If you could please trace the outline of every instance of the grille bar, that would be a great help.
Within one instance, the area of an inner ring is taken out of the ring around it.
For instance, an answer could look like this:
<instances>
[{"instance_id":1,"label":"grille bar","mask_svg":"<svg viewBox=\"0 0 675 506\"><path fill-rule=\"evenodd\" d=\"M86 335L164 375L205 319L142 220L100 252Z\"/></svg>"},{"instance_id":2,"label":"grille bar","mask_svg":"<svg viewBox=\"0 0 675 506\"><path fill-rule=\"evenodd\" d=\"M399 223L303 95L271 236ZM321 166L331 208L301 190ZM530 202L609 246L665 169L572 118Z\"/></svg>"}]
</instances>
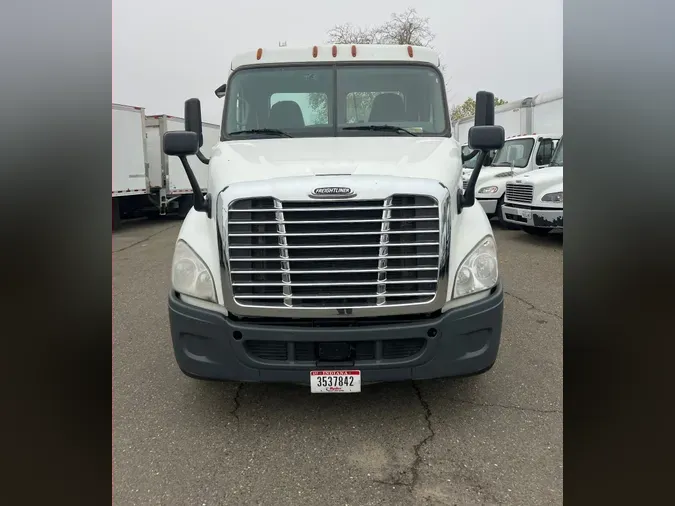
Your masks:
<instances>
[{"instance_id":1,"label":"grille bar","mask_svg":"<svg viewBox=\"0 0 675 506\"><path fill-rule=\"evenodd\" d=\"M375 273L380 272L380 269L343 269L341 270L293 270L293 274L311 274L315 273L322 274L327 274L366 273ZM238 270L234 271L234 274L254 274L258 273L273 274L279 274L289 271L283 270ZM394 268L386 269L390 272L423 271L434 271L438 269L435 267L420 267L416 268Z\"/></svg>"},{"instance_id":2,"label":"grille bar","mask_svg":"<svg viewBox=\"0 0 675 506\"><path fill-rule=\"evenodd\" d=\"M345 295L292 295L288 298L303 299L337 299L364 298L364 295L360 294L349 294ZM235 297L238 299L284 299L285 303L286 295L255 295L239 295ZM435 295L435 292L415 292L411 293L404 293L388 294L387 297L406 297L429 296Z\"/></svg>"},{"instance_id":3,"label":"grille bar","mask_svg":"<svg viewBox=\"0 0 675 506\"><path fill-rule=\"evenodd\" d=\"M376 308L393 305L428 304L436 299L439 282L440 264L446 248L441 246L447 239L441 227L438 197L394 194L381 200L319 201L288 201L273 197L248 197L230 202L227 208L227 228L223 230L224 236L223 260L229 272L228 291L236 304L243 308L289 308L295 315L299 310L312 309Z\"/></svg>"},{"instance_id":4,"label":"grille bar","mask_svg":"<svg viewBox=\"0 0 675 506\"><path fill-rule=\"evenodd\" d=\"M325 257L293 258L288 258L287 261L336 261L340 260L344 261L355 260L378 260L380 256L360 256L358 257ZM439 255L430 254L428 255L387 255L387 258L392 260L403 259L439 258ZM248 257L242 257L238 258L231 258L230 261L238 261L251 262L260 261L260 258Z\"/></svg>"},{"instance_id":5,"label":"grille bar","mask_svg":"<svg viewBox=\"0 0 675 506\"><path fill-rule=\"evenodd\" d=\"M348 207L320 208L324 211L346 211L383 210L386 208L393 210L403 210L426 209L433 209L437 207L433 205L427 205L425 206L373 206L369 207L365 206L361 207ZM268 212L271 210L263 208L261 209L230 209L230 212L236 213L239 212ZM315 210L312 208L286 208L285 210L289 212L295 212L310 211Z\"/></svg>"},{"instance_id":6,"label":"grille bar","mask_svg":"<svg viewBox=\"0 0 675 506\"><path fill-rule=\"evenodd\" d=\"M363 223L380 223L385 221L381 219L355 220L344 219L346 220L295 220L289 221L289 223L296 224L340 224ZM278 221L240 221L238 220L233 223L240 225L259 225L276 224ZM438 218L417 218L413 220L405 218L396 219L395 217L387 221L393 222L400 221L400 222L421 221L438 221Z\"/></svg>"},{"instance_id":7,"label":"grille bar","mask_svg":"<svg viewBox=\"0 0 675 506\"><path fill-rule=\"evenodd\" d=\"M292 290L290 274L290 264L287 259L289 258L288 246L284 220L283 206L280 200L275 199L274 201L275 215L277 223L277 231L279 235L279 251L281 260L282 278L284 305L289 307L292 306Z\"/></svg>"},{"instance_id":8,"label":"grille bar","mask_svg":"<svg viewBox=\"0 0 675 506\"><path fill-rule=\"evenodd\" d=\"M294 283L295 286L350 286L373 285L379 285L380 283L391 284L408 284L431 283L436 283L437 279L426 278L428 279L421 279L413 281L407 280L390 280L369 282L347 282L337 283L333 282L329 283ZM233 283L233 286L284 286L284 283Z\"/></svg>"},{"instance_id":9,"label":"grille bar","mask_svg":"<svg viewBox=\"0 0 675 506\"><path fill-rule=\"evenodd\" d=\"M386 282L387 278L387 262L389 237L391 213L391 209L387 209L392 206L392 197L385 199L384 205L384 209L382 213L382 220L379 251L378 268L379 269L378 276L377 295L378 293L377 302L378 307L386 303L386 295L387 286Z\"/></svg>"},{"instance_id":10,"label":"grille bar","mask_svg":"<svg viewBox=\"0 0 675 506\"><path fill-rule=\"evenodd\" d=\"M365 232L350 232L328 233L296 233L290 234L288 233L282 234L288 237L301 236L333 236L372 235L381 235L381 231L367 231ZM255 234L237 233L228 234L231 237L274 237L278 235L278 233L261 233ZM424 233L439 233L440 231L436 229L431 230L425 230ZM389 234L405 234L405 231L390 231Z\"/></svg>"},{"instance_id":11,"label":"grille bar","mask_svg":"<svg viewBox=\"0 0 675 506\"><path fill-rule=\"evenodd\" d=\"M333 249L337 247L342 248L371 248L380 247L380 244L374 244L370 245L358 244L334 245L330 244L326 245L288 245L286 242L283 246L284 250L293 249ZM230 249L244 249L248 250L255 249L279 249L281 245L281 240L287 241L287 236L279 236L280 245L258 245L254 246L248 245L241 245L229 246ZM426 242L422 243L399 243L393 245L395 246L401 247L420 246L438 246L439 242Z\"/></svg>"}]
</instances>

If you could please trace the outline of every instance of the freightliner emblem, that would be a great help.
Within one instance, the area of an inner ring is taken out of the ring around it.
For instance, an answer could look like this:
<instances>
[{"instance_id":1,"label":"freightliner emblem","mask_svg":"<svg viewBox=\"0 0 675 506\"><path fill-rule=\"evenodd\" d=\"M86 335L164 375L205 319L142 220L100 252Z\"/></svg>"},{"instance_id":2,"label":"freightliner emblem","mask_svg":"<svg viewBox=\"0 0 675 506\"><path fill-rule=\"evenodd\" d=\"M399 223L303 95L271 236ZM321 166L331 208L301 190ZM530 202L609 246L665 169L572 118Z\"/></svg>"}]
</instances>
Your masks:
<instances>
[{"instance_id":1,"label":"freightliner emblem","mask_svg":"<svg viewBox=\"0 0 675 506\"><path fill-rule=\"evenodd\" d=\"M348 198L355 197L356 195L351 188L345 187L319 187L321 188L316 188L308 195L313 198Z\"/></svg>"}]
</instances>

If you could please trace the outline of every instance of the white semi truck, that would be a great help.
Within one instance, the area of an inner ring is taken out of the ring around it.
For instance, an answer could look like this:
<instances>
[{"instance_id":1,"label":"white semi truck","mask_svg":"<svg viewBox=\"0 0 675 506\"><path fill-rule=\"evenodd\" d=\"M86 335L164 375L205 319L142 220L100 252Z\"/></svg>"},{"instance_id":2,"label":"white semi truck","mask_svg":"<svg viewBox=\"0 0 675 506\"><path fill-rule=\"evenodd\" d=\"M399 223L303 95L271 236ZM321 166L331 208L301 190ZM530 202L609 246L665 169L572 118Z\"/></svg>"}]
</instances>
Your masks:
<instances>
[{"instance_id":1,"label":"white semi truck","mask_svg":"<svg viewBox=\"0 0 675 506\"><path fill-rule=\"evenodd\" d=\"M535 235L547 235L551 230L563 230L563 140L562 137L548 167L513 178L506 183L506 190L503 209L504 219L508 222L518 226L528 233Z\"/></svg>"},{"instance_id":2,"label":"white semi truck","mask_svg":"<svg viewBox=\"0 0 675 506\"><path fill-rule=\"evenodd\" d=\"M262 382L306 383L314 393L358 392L364 383L475 374L490 370L497 357L502 326L503 298L494 235L484 212L474 201L475 180L463 191L461 146L452 135L446 95L438 55L428 48L390 45L321 45L302 48L276 47L243 53L233 60L228 82L215 91L225 98L220 140L211 157L206 197L202 195L187 158L199 149L201 111L197 98L186 101L186 132L167 132L163 138L165 152L181 161L192 183L195 201L178 234L171 271L172 282L168 305L174 353L180 370L194 378ZM468 146L481 151L473 173L478 177L485 154L504 145L504 129L494 124L494 95L478 92L475 126L468 135ZM359 123L351 117L355 95L369 104Z\"/></svg>"},{"instance_id":3,"label":"white semi truck","mask_svg":"<svg viewBox=\"0 0 675 506\"><path fill-rule=\"evenodd\" d=\"M551 158L563 131L563 94L561 89L499 106L495 111L495 123L504 126L507 138L504 146L481 171L477 188L477 197L489 218L496 217L503 226L511 226L504 218L502 206L504 201L505 186L508 178L547 166ZM455 131L462 135L473 123L472 117L458 121L455 125ZM463 178L466 185L471 174L470 160L465 163Z\"/></svg>"},{"instance_id":4,"label":"white semi truck","mask_svg":"<svg viewBox=\"0 0 675 506\"><path fill-rule=\"evenodd\" d=\"M184 119L166 115L146 116L144 108L118 104L112 104L113 145L112 162L112 229L118 228L122 219L141 216L164 215L176 212L184 216L192 205L192 189L180 162L165 155L162 150L161 137L166 131L184 130ZM204 164L195 155L190 158L196 177L204 191L207 185L208 161L205 155L200 154ZM203 128L207 154L211 154L210 148L219 142L219 126L203 122Z\"/></svg>"}]
</instances>

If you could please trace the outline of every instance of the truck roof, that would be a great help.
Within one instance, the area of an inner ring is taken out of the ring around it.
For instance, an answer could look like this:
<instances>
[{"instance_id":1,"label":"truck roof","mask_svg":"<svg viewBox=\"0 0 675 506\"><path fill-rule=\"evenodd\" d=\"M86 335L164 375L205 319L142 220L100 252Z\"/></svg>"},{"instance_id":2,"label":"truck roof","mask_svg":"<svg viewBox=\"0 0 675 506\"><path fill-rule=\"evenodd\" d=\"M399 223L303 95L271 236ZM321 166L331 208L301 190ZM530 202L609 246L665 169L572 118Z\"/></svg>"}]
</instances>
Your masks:
<instances>
[{"instance_id":1,"label":"truck roof","mask_svg":"<svg viewBox=\"0 0 675 506\"><path fill-rule=\"evenodd\" d=\"M283 47L261 48L239 54L232 60L231 71L241 66L263 64L286 63L336 62L367 61L399 61L429 63L436 66L440 65L439 55L433 50L425 47L404 45L347 44L322 44L322 45L299 47Z\"/></svg>"}]
</instances>

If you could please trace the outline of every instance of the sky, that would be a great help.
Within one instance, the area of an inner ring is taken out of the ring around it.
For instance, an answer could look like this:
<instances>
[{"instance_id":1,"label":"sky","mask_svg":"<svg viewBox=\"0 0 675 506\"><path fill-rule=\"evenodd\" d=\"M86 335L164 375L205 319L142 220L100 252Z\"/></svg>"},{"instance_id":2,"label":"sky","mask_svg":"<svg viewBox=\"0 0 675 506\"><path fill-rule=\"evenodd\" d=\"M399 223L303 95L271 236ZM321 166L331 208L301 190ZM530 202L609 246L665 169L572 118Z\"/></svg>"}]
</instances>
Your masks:
<instances>
[{"instance_id":1,"label":"sky","mask_svg":"<svg viewBox=\"0 0 675 506\"><path fill-rule=\"evenodd\" d=\"M562 0L415 0L340 0L335 2L299 0L272 1L260 0L238 3L222 0L113 0L113 103L145 107L147 114L166 114L183 117L184 100L195 97L201 100L203 121L220 124L223 101L215 96L214 90L227 80L233 55L262 47L277 47L281 41L290 46L310 46L327 42L327 30L335 25L349 22L358 26L373 26L387 21L392 13L414 7L419 15L429 18L431 28L436 35L433 45L444 63L450 105L459 104L479 90L486 90L507 101L520 99L563 87Z\"/></svg>"}]
</instances>

